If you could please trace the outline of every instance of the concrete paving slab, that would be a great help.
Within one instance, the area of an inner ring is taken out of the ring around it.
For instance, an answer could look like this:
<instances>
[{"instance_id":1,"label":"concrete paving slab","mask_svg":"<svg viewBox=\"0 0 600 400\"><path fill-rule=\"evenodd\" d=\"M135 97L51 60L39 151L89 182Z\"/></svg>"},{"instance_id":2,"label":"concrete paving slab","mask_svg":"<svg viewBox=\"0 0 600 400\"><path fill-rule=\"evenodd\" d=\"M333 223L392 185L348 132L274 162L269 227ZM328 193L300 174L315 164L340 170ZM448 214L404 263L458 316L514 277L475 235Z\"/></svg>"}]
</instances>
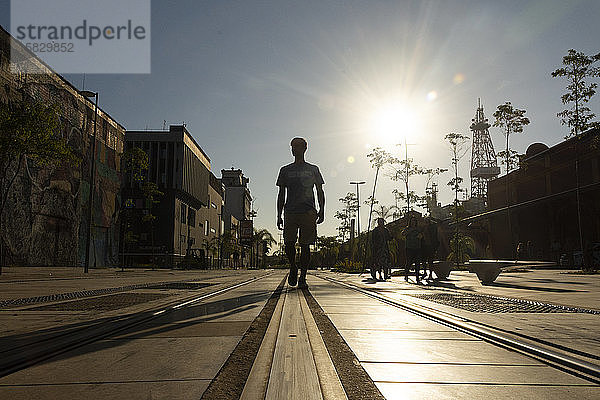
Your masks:
<instances>
[{"instance_id":1,"label":"concrete paving slab","mask_svg":"<svg viewBox=\"0 0 600 400\"><path fill-rule=\"evenodd\" d=\"M399 363L394 364L384 363L375 363L363 362L362 365L375 382L425 383L466 384L470 383L487 384L544 384L590 386L589 382L544 365L536 366L518 366L510 365L496 366L487 364L483 365L428 364Z\"/></svg>"},{"instance_id":2,"label":"concrete paving slab","mask_svg":"<svg viewBox=\"0 0 600 400\"><path fill-rule=\"evenodd\" d=\"M538 361L510 351L494 346L482 341L440 340L431 339L426 341L409 339L397 340L353 338L347 337L346 341L360 361L430 363L460 362L467 364L486 364L491 365L498 364L503 365L507 364L520 365L542 365Z\"/></svg>"},{"instance_id":3,"label":"concrete paving slab","mask_svg":"<svg viewBox=\"0 0 600 400\"><path fill-rule=\"evenodd\" d=\"M375 330L367 328L362 329L343 329L337 330L345 337L377 341L380 340L401 340L405 339L420 340L450 340L473 341L477 341L481 340L472 336L456 331L427 331L405 330Z\"/></svg>"},{"instance_id":4,"label":"concrete paving slab","mask_svg":"<svg viewBox=\"0 0 600 400\"><path fill-rule=\"evenodd\" d=\"M197 338L156 338L129 340L108 340L100 341L57 357L49 361L15 373L0 379L0 384L45 384L49 382L60 384L81 382L90 383L160 380L199 379L212 379L216 374L239 341L240 337L219 337L209 338L199 337Z\"/></svg>"},{"instance_id":5,"label":"concrete paving slab","mask_svg":"<svg viewBox=\"0 0 600 400\"><path fill-rule=\"evenodd\" d=\"M177 323L165 324L156 322L140 325L129 331L114 337L114 339L156 338L161 337L165 338L180 337L208 337L231 336L242 337L249 325L248 321L235 322L206 322L186 324L187 323Z\"/></svg>"},{"instance_id":6,"label":"concrete paving slab","mask_svg":"<svg viewBox=\"0 0 600 400\"><path fill-rule=\"evenodd\" d=\"M464 399L473 400L508 399L535 400L553 400L576 399L597 400L600 396L600 387L560 386L510 385L483 385L449 384L424 384L402 383L383 383L377 382L377 386L387 400L420 400L425 399L448 400Z\"/></svg>"},{"instance_id":7,"label":"concrete paving slab","mask_svg":"<svg viewBox=\"0 0 600 400\"><path fill-rule=\"evenodd\" d=\"M338 329L350 329L359 327L376 329L397 330L421 330L426 331L430 330L439 331L451 331L451 329L424 319L412 315L406 312L402 313L395 313L393 307L390 307L390 313L386 316L357 315L349 314L327 314L331 320Z\"/></svg>"},{"instance_id":8,"label":"concrete paving slab","mask_svg":"<svg viewBox=\"0 0 600 400\"><path fill-rule=\"evenodd\" d=\"M47 384L16 386L10 386L0 385L0 398L15 400L37 400L60 399L68 398L72 400L83 399L113 399L146 400L178 399L185 400L196 400L200 398L210 383L210 380L177 380L179 381L153 382L123 382L70 384Z\"/></svg>"}]
</instances>

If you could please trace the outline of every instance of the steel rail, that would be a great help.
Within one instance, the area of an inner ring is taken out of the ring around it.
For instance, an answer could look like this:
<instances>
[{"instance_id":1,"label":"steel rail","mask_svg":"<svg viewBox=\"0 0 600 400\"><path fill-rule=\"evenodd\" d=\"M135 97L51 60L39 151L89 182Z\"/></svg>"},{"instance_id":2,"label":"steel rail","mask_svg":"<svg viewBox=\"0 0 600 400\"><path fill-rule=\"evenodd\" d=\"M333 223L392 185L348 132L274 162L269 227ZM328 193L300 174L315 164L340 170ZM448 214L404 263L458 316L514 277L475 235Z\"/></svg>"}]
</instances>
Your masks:
<instances>
[{"instance_id":1,"label":"steel rail","mask_svg":"<svg viewBox=\"0 0 600 400\"><path fill-rule=\"evenodd\" d=\"M270 272L215 291L199 295L189 296L151 310L147 310L127 316L116 316L90 326L82 327L66 333L54 335L48 338L11 349L3 353L0 362L0 377L6 376L23 369L27 368L61 354L111 336L140 324L148 322L158 317L218 295L226 293L270 276L274 272Z\"/></svg>"},{"instance_id":2,"label":"steel rail","mask_svg":"<svg viewBox=\"0 0 600 400\"><path fill-rule=\"evenodd\" d=\"M480 326L475 322L458 316L446 313L415 303L391 298L347 282L343 282L327 277L312 275L337 284L411 313L481 339L485 341L523 354L547 363L557 368L562 369L594 383L600 384L600 365L557 351L510 337L509 334L496 332L492 328ZM548 347L553 346L548 343Z\"/></svg>"}]
</instances>

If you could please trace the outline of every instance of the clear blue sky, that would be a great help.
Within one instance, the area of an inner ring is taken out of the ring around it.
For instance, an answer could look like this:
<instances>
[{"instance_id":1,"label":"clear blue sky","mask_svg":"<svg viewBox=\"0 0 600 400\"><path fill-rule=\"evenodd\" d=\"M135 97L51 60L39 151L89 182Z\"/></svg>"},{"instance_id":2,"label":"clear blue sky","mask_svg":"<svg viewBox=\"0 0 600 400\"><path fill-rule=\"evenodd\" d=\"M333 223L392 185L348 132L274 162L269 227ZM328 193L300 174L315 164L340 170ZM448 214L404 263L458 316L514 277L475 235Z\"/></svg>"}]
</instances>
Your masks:
<instances>
[{"instance_id":1,"label":"clear blue sky","mask_svg":"<svg viewBox=\"0 0 600 400\"><path fill-rule=\"evenodd\" d=\"M304 136L309 142L307 160L320 166L326 183L327 213L319 234L334 235L338 221L332 216L341 205L337 199L355 189L347 183L352 180L367 180L360 193L363 200L370 194L374 173L365 157L371 147L381 144L404 157L394 144L403 140L400 132L381 132L373 117L392 107L401 107L404 116L398 130L409 132L409 155L424 167L450 167L450 153L442 138L451 131L470 135L468 128L480 96L489 119L497 105L507 101L526 110L532 122L522 135L512 137L510 146L522 154L530 143L540 141L550 145L560 142L567 131L555 116L563 107L560 100L565 82L550 77L550 72L560 65L562 57L571 47L589 54L600 52L599 0L484 1L451 0L429 1L256 1L250 0L152 1L152 73L148 75L86 75L85 89L100 91L101 106L128 129L161 128L163 124L184 122L211 159L213 172L219 177L221 168L240 167L248 177L258 215L256 226L267 228L276 236L275 217L276 177L280 166L290 162L289 141L295 136ZM384 176L376 196L383 204L392 205L394 184ZM448 175L439 178L441 202L446 203L453 197L446 185ZM0 24L9 29L9 2L0 4ZM502 150L504 140L498 129L490 128L496 151ZM461 161L461 176L468 178L470 153ZM83 76L69 74L66 78L81 89ZM424 192L424 181L415 178L413 184L418 194ZM589 105L600 115L600 94ZM367 211L363 206L361 227L366 227Z\"/></svg>"}]
</instances>

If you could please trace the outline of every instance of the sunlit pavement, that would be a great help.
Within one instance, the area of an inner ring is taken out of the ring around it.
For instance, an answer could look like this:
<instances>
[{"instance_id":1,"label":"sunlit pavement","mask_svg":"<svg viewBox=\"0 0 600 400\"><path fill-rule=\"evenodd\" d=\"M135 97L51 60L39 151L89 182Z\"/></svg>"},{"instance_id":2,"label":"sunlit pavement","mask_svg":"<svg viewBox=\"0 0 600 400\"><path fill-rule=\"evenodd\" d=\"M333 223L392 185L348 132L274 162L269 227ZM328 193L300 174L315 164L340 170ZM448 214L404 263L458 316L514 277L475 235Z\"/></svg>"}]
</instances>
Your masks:
<instances>
[{"instance_id":1,"label":"sunlit pavement","mask_svg":"<svg viewBox=\"0 0 600 400\"><path fill-rule=\"evenodd\" d=\"M502 273L493 286L482 286L473 273L453 272L447 281L428 286L405 282L401 276L386 282L373 282L366 276L314 271L308 278L310 291L383 394L389 399L489 398L600 398L600 386L553 368L534 359L487 343L479 339L417 316L322 278L329 278L372 290L391 299L408 301L508 330L515 331L593 354L599 355L598 315L587 313L492 313L471 311L427 300L419 295L441 293L469 293L518 298L600 310L600 276L543 270L527 272ZM0 379L0 398L22 399L39 398L199 398L219 371L286 272L280 269L267 278L213 298L204 303L181 310L83 347ZM48 294L124 286L134 283L201 281L211 285L194 292L199 294L272 272L268 271L134 271L98 270L86 276L72 270L51 270L41 268L24 272L10 271L0 279L4 288L1 300ZM2 325L0 343L5 348L46 331L53 332L91 320L118 315L119 309L98 312L32 310L43 303L0 310ZM163 293L166 297L127 308L127 312L134 313L189 296L191 291L168 289L140 289L136 293Z\"/></svg>"},{"instance_id":2,"label":"sunlit pavement","mask_svg":"<svg viewBox=\"0 0 600 400\"><path fill-rule=\"evenodd\" d=\"M406 283L402 277L394 277L391 282L374 282L364 276L321 272L317 272L310 278L311 292L332 321L383 394L389 399L458 398L552 398L561 399L573 396L579 398L599 398L600 387L589 382L552 368L533 359L492 345L475 338L419 317L402 310L317 277L329 277L382 293L391 298L404 299L434 307L440 310L505 328L518 329L531 335L578 347L592 354L598 354L600 339L597 329L600 316L587 314L491 314L471 312L444 305L422 300L410 295L421 293L431 293L437 289ZM453 273L443 286L473 292L557 302L561 304L584 305L598 309L598 276L567 275L556 271L534 271L501 275L496 286L482 287L473 275L465 272ZM591 301L583 301L585 295Z\"/></svg>"},{"instance_id":3,"label":"sunlit pavement","mask_svg":"<svg viewBox=\"0 0 600 400\"><path fill-rule=\"evenodd\" d=\"M111 337L74 350L0 379L0 399L49 399L62 398L81 399L116 398L139 399L198 399L202 394L261 310L283 277L283 271L232 291L211 298L204 302L180 309ZM223 270L201 276L222 281ZM251 271L236 271L238 279L256 274ZM62 312L63 318L68 318L72 312ZM231 282L235 276L228 276L226 280Z\"/></svg>"}]
</instances>

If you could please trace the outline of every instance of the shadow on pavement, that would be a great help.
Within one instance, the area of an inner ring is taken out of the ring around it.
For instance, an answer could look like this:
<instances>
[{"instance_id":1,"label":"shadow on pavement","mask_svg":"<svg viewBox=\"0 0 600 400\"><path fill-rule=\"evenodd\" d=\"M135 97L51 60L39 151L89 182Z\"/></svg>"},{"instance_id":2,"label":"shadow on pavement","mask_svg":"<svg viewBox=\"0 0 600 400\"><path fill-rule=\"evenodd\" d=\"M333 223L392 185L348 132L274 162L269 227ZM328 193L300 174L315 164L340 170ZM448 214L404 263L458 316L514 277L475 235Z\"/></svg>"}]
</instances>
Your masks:
<instances>
[{"instance_id":1,"label":"shadow on pavement","mask_svg":"<svg viewBox=\"0 0 600 400\"><path fill-rule=\"evenodd\" d=\"M519 289L548 292L563 293L588 292L584 290L578 290L564 289L545 287L529 286L513 284L498 282L494 282L488 285L489 286Z\"/></svg>"},{"instance_id":2,"label":"shadow on pavement","mask_svg":"<svg viewBox=\"0 0 600 400\"><path fill-rule=\"evenodd\" d=\"M36 365L40 365L53 361L67 359L79 355L91 353L113 347L121 346L125 342L146 337L157 334L216 320L223 317L237 314L258 307L256 303L268 300L271 295L271 291L261 291L261 292L225 299L212 301L175 310L141 323L125 330L120 330L113 335L53 357ZM0 353L14 351L16 346L25 346L29 345L40 346L45 341L50 341L59 337L64 337L83 329L93 330L101 325L115 320L114 316L42 330L34 333L29 333L0 337ZM139 313L132 313L119 316L120 319L137 318L146 316L150 317L156 310ZM118 340L111 340L114 336L118 336Z\"/></svg>"}]
</instances>

